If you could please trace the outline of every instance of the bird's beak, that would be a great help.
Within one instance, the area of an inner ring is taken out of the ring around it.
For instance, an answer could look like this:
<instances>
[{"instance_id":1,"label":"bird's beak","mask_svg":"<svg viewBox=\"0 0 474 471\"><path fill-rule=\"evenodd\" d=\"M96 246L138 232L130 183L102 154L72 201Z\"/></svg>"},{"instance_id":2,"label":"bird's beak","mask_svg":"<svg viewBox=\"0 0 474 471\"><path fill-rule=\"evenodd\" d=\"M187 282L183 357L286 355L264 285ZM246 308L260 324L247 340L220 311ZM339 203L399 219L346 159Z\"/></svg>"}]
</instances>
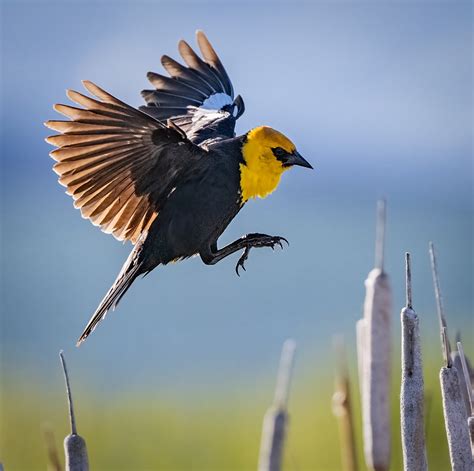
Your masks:
<instances>
[{"instance_id":1,"label":"bird's beak","mask_svg":"<svg viewBox=\"0 0 474 471\"><path fill-rule=\"evenodd\" d=\"M286 160L286 165L294 165L304 167L311 169L313 169L313 168L309 162L305 159L295 150L289 157L287 161Z\"/></svg>"}]
</instances>

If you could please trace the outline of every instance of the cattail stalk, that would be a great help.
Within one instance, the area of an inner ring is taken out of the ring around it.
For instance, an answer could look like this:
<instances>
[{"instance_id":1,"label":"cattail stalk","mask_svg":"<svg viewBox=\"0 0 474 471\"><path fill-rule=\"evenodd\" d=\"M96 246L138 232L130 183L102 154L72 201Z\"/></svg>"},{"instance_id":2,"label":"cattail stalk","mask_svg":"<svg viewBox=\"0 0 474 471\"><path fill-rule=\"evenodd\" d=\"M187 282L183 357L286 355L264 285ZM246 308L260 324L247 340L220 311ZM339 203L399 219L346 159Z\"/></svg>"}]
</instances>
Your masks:
<instances>
[{"instance_id":1,"label":"cattail stalk","mask_svg":"<svg viewBox=\"0 0 474 471\"><path fill-rule=\"evenodd\" d=\"M474 461L474 400L472 388L471 377L467 361L461 342L457 342L457 346L461 364L463 375L463 380L460 382L465 384L465 388L460 388L466 391L466 396L467 394L469 404L468 413L469 414L468 421L468 427L471 444L471 453Z\"/></svg>"},{"instance_id":2,"label":"cattail stalk","mask_svg":"<svg viewBox=\"0 0 474 471\"><path fill-rule=\"evenodd\" d=\"M440 369L440 381L444 416L451 466L453 471L472 471L473 467L473 461L470 441L467 423L467 413L464 401L461 392L461 386L457 369L452 362L449 340L447 330L447 325L442 300L436 256L433 243L430 243L430 253L435 294L440 325L441 346L445 365Z\"/></svg>"},{"instance_id":3,"label":"cattail stalk","mask_svg":"<svg viewBox=\"0 0 474 471\"><path fill-rule=\"evenodd\" d=\"M384 471L389 469L390 459L390 406L389 402L390 388L391 343L391 290L388 277L384 270L385 202L379 200L378 207L375 267L369 274L365 283L366 289L363 322L358 324L358 349L361 397L362 395L362 414L365 460L368 467L375 471Z\"/></svg>"},{"instance_id":4,"label":"cattail stalk","mask_svg":"<svg viewBox=\"0 0 474 471\"><path fill-rule=\"evenodd\" d=\"M413 308L412 301L411 269L410 254L406 253L406 305L401 311L402 355L402 370L400 404L401 410L401 431L404 467L404 471L422 471L427 470L427 464L424 429L424 388L421 349L419 330L419 319Z\"/></svg>"},{"instance_id":5,"label":"cattail stalk","mask_svg":"<svg viewBox=\"0 0 474 471\"><path fill-rule=\"evenodd\" d=\"M64 444L66 467L66 471L89 471L88 457L85 440L81 436L77 434L76 424L70 385L66 363L64 357L62 350L59 354L65 379L66 389L68 401L70 423L71 429L71 433L65 437Z\"/></svg>"},{"instance_id":6,"label":"cattail stalk","mask_svg":"<svg viewBox=\"0 0 474 471\"><path fill-rule=\"evenodd\" d=\"M456 368L459 376L459 381L461 385L461 395L464 401L467 414L466 418L472 415L471 409L472 393L471 388L463 387L464 384L468 385L471 377L467 360L463 352L461 355L460 347L462 350L462 345L459 338L456 344L458 349L452 352L451 353L451 359L453 364Z\"/></svg>"},{"instance_id":7,"label":"cattail stalk","mask_svg":"<svg viewBox=\"0 0 474 471\"><path fill-rule=\"evenodd\" d=\"M471 415L468 419L468 426L471 444L471 452L473 460L474 460L474 416Z\"/></svg>"},{"instance_id":8,"label":"cattail stalk","mask_svg":"<svg viewBox=\"0 0 474 471\"><path fill-rule=\"evenodd\" d=\"M292 372L294 360L294 354L296 346L293 340L289 339L284 342L282 351L273 404L268 410L264 417L258 468L259 471L280 471L282 468L282 461L284 444L288 420L287 406Z\"/></svg>"},{"instance_id":9,"label":"cattail stalk","mask_svg":"<svg viewBox=\"0 0 474 471\"><path fill-rule=\"evenodd\" d=\"M472 454L464 401L461 395L460 390L459 376L456 367L442 367L440 373L440 379L445 422L451 465L453 471L472 471L473 461Z\"/></svg>"},{"instance_id":10,"label":"cattail stalk","mask_svg":"<svg viewBox=\"0 0 474 471\"><path fill-rule=\"evenodd\" d=\"M354 424L352 411L350 379L347 367L344 348L342 339L335 344L337 363L335 385L335 391L332 398L333 413L338 418L341 449L342 467L343 471L356 471L358 470L355 440Z\"/></svg>"}]
</instances>

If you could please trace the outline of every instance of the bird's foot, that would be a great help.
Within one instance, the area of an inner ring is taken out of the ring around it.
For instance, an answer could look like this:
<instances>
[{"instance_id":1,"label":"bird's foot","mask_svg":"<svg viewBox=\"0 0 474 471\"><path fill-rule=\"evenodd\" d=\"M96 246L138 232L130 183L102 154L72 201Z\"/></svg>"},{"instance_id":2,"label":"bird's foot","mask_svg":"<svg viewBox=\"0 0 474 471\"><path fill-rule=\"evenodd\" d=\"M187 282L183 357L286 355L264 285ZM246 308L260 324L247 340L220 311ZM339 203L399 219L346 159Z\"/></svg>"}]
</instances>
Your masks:
<instances>
[{"instance_id":1,"label":"bird's foot","mask_svg":"<svg viewBox=\"0 0 474 471\"><path fill-rule=\"evenodd\" d=\"M237 276L241 277L240 276L239 270L240 266L245 272L246 270L245 265L244 265L246 260L247 260L249 252L250 252L250 246L247 246L244 250L244 251L242 255L239 259L237 263L235 268Z\"/></svg>"},{"instance_id":2,"label":"bird's foot","mask_svg":"<svg viewBox=\"0 0 474 471\"><path fill-rule=\"evenodd\" d=\"M287 239L283 237L277 236L272 236L264 234L254 233L246 235L245 239L247 243L249 248L252 247L258 248L259 247L269 247L274 249L277 244L283 249L282 241L289 245L289 243Z\"/></svg>"},{"instance_id":3,"label":"bird's foot","mask_svg":"<svg viewBox=\"0 0 474 471\"><path fill-rule=\"evenodd\" d=\"M245 236L245 240L247 244L244 251L242 255L239 259L236 266L236 272L238 276L240 276L239 269L241 268L246 272L245 266L245 262L248 258L249 253L251 248L268 247L272 248L273 251L276 245L278 245L283 249L283 241L289 246L289 242L286 238L278 236L272 236L264 234L252 233Z\"/></svg>"}]
</instances>

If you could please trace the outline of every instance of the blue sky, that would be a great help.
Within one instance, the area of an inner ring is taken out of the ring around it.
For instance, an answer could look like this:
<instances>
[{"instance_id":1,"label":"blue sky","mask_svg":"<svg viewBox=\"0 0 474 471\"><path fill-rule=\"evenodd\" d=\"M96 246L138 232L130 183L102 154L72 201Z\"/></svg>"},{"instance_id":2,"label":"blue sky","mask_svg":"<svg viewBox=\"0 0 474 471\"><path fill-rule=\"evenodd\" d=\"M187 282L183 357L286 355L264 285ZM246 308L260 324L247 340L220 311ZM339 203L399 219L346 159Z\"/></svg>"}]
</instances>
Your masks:
<instances>
[{"instance_id":1,"label":"blue sky","mask_svg":"<svg viewBox=\"0 0 474 471\"><path fill-rule=\"evenodd\" d=\"M403 252L410 249L414 256L415 300L433 316L433 304L427 254L427 240L434 239L442 255L446 296L456 327L464 327L472 310L472 6L470 2L86 2L2 2L2 194L3 322L2 339L7 367L14 361L28 371L47 372L59 349L68 347L81 369L100 377L109 368L111 384L124 374L145 375L163 358L162 377L172 385L180 381L177 371L209 377L216 371L225 376L249 364L258 369L277 356L282 339L292 334L300 343L303 356L311 357L318 348L326 348L332 333L340 330L350 337L363 300L363 280L372 263L374 200L383 195L389 200L388 266L395 288L394 324L399 323L397 311L403 300ZM233 258L211 269L194 260L160 270L134 286L116 312L111 314L79 352L71 347L130 250L81 219L51 171L50 147L42 140L50 133L41 122L56 117L51 104L66 101L65 88L81 89L80 79L90 79L133 106L141 105L140 90L149 87L145 74L150 70L161 72L159 58L164 53L175 56L179 38L194 42L194 30L204 29L220 55L238 93L244 97L247 110L237 125L239 134L259 124L269 124L293 138L302 154L317 168L312 172L296 169L287 173L276 195L249 205L229 228L223 241L254 231L272 232L288 237L292 246L283 252L252 252L245 277L235 278Z\"/></svg>"}]
</instances>

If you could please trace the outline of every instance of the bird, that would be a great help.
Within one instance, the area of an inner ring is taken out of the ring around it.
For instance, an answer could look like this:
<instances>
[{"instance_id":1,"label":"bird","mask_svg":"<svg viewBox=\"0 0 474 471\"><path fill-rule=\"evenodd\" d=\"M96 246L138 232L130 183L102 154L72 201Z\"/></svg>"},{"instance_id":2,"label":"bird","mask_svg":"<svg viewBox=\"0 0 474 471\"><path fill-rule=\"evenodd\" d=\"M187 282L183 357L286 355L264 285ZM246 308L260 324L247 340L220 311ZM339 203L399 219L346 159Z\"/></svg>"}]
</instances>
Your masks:
<instances>
[{"instance_id":1,"label":"bird","mask_svg":"<svg viewBox=\"0 0 474 471\"><path fill-rule=\"evenodd\" d=\"M198 255L206 265L213 265L236 252L242 252L235 269L239 277L252 248L284 246L285 238L261 233L249 233L219 249L218 239L233 219L249 200L266 197L276 189L284 172L295 166L314 168L298 152L293 142L282 133L267 126L259 126L241 135L236 135L235 124L246 108L240 95L235 96L232 83L221 61L204 32L197 30L196 37L201 56L184 40L179 41L178 48L183 64L166 55L161 56L161 63L168 75L150 72L146 75L153 88L141 91L145 104L137 109L125 103L90 81L81 82L91 96L67 89L67 97L80 107L56 103L53 108L69 120L47 120L44 125L60 134L47 137L46 141L57 148L49 153L56 162L52 168L83 217L121 241L131 241L133 248L113 284L102 300L77 341L78 346L88 337L110 310L115 308L137 277L146 275L157 267Z\"/></svg>"}]
</instances>

